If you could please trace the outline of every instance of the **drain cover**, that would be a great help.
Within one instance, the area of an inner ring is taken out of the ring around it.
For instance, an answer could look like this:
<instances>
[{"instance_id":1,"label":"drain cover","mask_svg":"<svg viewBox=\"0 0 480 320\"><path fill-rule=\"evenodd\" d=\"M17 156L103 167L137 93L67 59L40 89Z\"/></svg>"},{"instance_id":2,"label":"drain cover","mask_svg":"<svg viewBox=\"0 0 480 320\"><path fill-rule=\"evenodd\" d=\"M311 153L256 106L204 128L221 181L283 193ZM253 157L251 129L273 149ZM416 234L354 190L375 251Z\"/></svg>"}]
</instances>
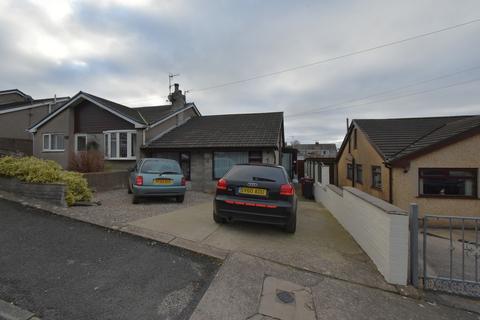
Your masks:
<instances>
[{"instance_id":1,"label":"drain cover","mask_svg":"<svg viewBox=\"0 0 480 320\"><path fill-rule=\"evenodd\" d=\"M276 294L279 300L284 303L287 304L293 303L295 300L294 296L292 293L285 291L279 291L281 290L277 291L277 294Z\"/></svg>"}]
</instances>

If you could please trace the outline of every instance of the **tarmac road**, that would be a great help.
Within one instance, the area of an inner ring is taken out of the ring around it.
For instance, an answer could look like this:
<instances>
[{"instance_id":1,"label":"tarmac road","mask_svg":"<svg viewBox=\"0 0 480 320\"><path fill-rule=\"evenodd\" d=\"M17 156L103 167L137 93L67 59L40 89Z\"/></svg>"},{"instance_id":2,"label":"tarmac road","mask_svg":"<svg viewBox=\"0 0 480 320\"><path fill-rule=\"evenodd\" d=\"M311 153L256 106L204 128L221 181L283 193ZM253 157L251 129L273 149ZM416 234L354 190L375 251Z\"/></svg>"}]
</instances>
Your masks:
<instances>
[{"instance_id":1,"label":"tarmac road","mask_svg":"<svg viewBox=\"0 0 480 320\"><path fill-rule=\"evenodd\" d=\"M5 300L46 319L188 319L213 278L221 263L217 260L188 251L69 219L0 199L0 300Z\"/></svg>"}]
</instances>

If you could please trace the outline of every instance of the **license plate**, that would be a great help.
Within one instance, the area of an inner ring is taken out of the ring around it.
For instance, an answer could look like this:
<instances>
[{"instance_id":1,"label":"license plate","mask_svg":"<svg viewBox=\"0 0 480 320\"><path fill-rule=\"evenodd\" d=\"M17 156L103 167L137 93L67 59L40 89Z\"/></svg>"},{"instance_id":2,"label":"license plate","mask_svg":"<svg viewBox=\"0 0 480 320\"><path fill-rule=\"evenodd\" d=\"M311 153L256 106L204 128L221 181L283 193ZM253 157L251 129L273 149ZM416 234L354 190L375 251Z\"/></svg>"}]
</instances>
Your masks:
<instances>
[{"instance_id":1,"label":"license plate","mask_svg":"<svg viewBox=\"0 0 480 320\"><path fill-rule=\"evenodd\" d=\"M173 183L174 182L170 179L167 179L157 178L153 180L153 183L157 185L169 185Z\"/></svg>"},{"instance_id":2,"label":"license plate","mask_svg":"<svg viewBox=\"0 0 480 320\"><path fill-rule=\"evenodd\" d=\"M244 194L250 195L265 196L267 195L267 191L266 189L258 188L244 187L240 187L239 189L239 193Z\"/></svg>"}]
</instances>

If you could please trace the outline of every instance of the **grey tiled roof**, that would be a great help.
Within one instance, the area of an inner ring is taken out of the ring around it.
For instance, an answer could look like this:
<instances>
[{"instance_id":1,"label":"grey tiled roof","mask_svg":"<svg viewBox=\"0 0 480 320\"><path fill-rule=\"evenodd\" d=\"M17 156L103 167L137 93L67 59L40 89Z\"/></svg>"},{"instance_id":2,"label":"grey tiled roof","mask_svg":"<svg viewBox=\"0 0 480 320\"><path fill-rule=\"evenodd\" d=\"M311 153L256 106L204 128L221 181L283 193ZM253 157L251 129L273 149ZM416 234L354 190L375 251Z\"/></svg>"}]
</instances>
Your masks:
<instances>
[{"instance_id":1,"label":"grey tiled roof","mask_svg":"<svg viewBox=\"0 0 480 320\"><path fill-rule=\"evenodd\" d=\"M164 105L144 107L135 108L131 108L117 103L85 92L80 92L98 102L110 108L134 121L138 122L142 124L152 124L166 117L171 114L175 111L172 105ZM193 103L188 103L184 106L187 108L193 105Z\"/></svg>"},{"instance_id":2,"label":"grey tiled roof","mask_svg":"<svg viewBox=\"0 0 480 320\"><path fill-rule=\"evenodd\" d=\"M148 143L146 147L153 148L173 149L186 148L255 147L277 147L282 128L283 120L283 112L274 112L271 113L233 114L225 115L203 116L192 118L184 124L176 128L157 139Z\"/></svg>"},{"instance_id":3,"label":"grey tiled roof","mask_svg":"<svg viewBox=\"0 0 480 320\"><path fill-rule=\"evenodd\" d=\"M412 118L390 119L359 119L353 120L353 123L363 131L374 145L387 161L397 160L405 157L423 149L434 146L457 135L465 132L476 127L480 126L480 116L452 116L448 117Z\"/></svg>"},{"instance_id":4,"label":"grey tiled roof","mask_svg":"<svg viewBox=\"0 0 480 320\"><path fill-rule=\"evenodd\" d=\"M84 92L80 92L80 93L105 106L110 108L128 118L139 123L143 124L147 124L143 119L140 114L136 109L128 107L100 97Z\"/></svg>"}]
</instances>

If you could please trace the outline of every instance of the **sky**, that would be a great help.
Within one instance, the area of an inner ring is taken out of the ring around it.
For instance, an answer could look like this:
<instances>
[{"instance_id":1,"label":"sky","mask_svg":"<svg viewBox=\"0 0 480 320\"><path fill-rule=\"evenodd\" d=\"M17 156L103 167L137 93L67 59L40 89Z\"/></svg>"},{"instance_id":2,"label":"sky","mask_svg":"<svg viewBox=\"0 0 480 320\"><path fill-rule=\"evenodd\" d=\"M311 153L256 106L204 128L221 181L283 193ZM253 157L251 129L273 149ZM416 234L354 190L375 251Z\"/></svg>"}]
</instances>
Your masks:
<instances>
[{"instance_id":1,"label":"sky","mask_svg":"<svg viewBox=\"0 0 480 320\"><path fill-rule=\"evenodd\" d=\"M346 119L443 116L447 115L480 114L480 22L340 59L236 84L211 88L220 85L339 56L452 26L480 18L480 0L434 0L296 1L266 0L262 1L184 0L70 0L0 0L0 90L17 88L34 97L72 96L81 90L133 107L167 104L168 73L179 74L174 79L187 94L187 100L195 103L203 115L218 114L284 111L286 142L297 140L303 143L341 143L346 130Z\"/></svg>"}]
</instances>

